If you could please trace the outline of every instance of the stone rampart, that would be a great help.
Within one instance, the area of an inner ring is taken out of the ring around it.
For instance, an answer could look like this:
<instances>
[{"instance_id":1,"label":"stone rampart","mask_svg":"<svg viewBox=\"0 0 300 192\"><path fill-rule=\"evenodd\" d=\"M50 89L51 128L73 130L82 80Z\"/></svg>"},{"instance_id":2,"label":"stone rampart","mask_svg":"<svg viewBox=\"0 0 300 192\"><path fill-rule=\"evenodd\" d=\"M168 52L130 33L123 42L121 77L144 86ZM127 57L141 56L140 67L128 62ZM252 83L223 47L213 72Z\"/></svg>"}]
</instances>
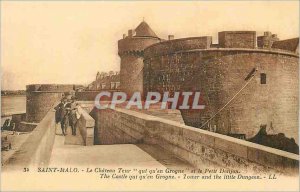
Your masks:
<instances>
[{"instance_id":1,"label":"stone rampart","mask_svg":"<svg viewBox=\"0 0 300 192\"><path fill-rule=\"evenodd\" d=\"M264 172L275 171L286 173L298 173L299 155L294 154L252 143L227 136L195 128L191 127L172 121L136 112L123 109L108 109L104 110L99 110L95 118L99 144L143 143L152 144L156 144L176 155L178 157L187 161L196 167L202 167L209 162L213 165L230 168L239 168L244 170Z\"/></svg>"},{"instance_id":2,"label":"stone rampart","mask_svg":"<svg viewBox=\"0 0 300 192\"><path fill-rule=\"evenodd\" d=\"M256 46L256 32L254 31L224 31L218 33L219 46L225 48L255 48Z\"/></svg>"},{"instance_id":3,"label":"stone rampart","mask_svg":"<svg viewBox=\"0 0 300 192\"><path fill-rule=\"evenodd\" d=\"M218 132L224 134L242 134L248 139L256 135L260 129L261 125L266 125L268 133L272 134L283 133L289 138L293 137L298 142L298 123L299 73L299 56L294 53L275 50L230 48L193 49L189 50L184 50L165 55L157 46L157 55L150 47L145 51L144 68L144 93L154 91L163 92L168 91L172 92L177 91L200 91L206 109L197 111L181 110L184 121L188 125ZM211 121L202 127L205 122L215 114L217 115ZM250 80L246 78L249 74L254 75ZM232 99L231 103L224 108L223 107ZM222 108L222 111L216 114Z\"/></svg>"},{"instance_id":4,"label":"stone rampart","mask_svg":"<svg viewBox=\"0 0 300 192\"><path fill-rule=\"evenodd\" d=\"M25 168L47 167L50 160L55 138L56 133L56 129L60 129L60 124L55 124L55 111L53 107L57 105L57 101L50 109L43 119L39 122L33 131L31 132L29 137L23 144L8 160L6 164L3 168L4 172L6 170L12 171L13 170L17 170L19 171ZM79 112L81 115L79 119L77 124L78 128L86 146L90 145L94 145L94 129L95 121L83 108L79 107Z\"/></svg>"},{"instance_id":5,"label":"stone rampart","mask_svg":"<svg viewBox=\"0 0 300 192\"><path fill-rule=\"evenodd\" d=\"M51 108L46 115L40 122L37 126L31 133L29 137L23 144L12 156L8 161L6 166L3 167L3 170L17 170L19 171L25 168L36 167L43 167L47 166L50 160L52 149L54 143L55 133L55 111Z\"/></svg>"},{"instance_id":6,"label":"stone rampart","mask_svg":"<svg viewBox=\"0 0 300 192\"><path fill-rule=\"evenodd\" d=\"M174 52L181 51L195 49L209 49L212 43L212 37L210 36L204 36L202 37L193 37L187 38L177 39L166 41L152 45L145 49L145 57L162 55L176 53Z\"/></svg>"}]
</instances>

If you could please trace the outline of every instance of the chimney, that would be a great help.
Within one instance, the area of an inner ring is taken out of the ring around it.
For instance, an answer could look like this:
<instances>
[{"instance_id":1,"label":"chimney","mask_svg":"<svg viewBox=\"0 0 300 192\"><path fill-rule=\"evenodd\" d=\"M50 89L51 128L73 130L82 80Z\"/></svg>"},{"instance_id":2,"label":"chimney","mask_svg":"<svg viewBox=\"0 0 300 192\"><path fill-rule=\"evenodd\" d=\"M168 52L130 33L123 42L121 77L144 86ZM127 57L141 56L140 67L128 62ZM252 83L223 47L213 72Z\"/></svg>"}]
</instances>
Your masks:
<instances>
[{"instance_id":1,"label":"chimney","mask_svg":"<svg viewBox=\"0 0 300 192\"><path fill-rule=\"evenodd\" d=\"M272 34L273 39L274 38L277 38L277 34Z\"/></svg>"},{"instance_id":2,"label":"chimney","mask_svg":"<svg viewBox=\"0 0 300 192\"><path fill-rule=\"evenodd\" d=\"M168 40L173 40L174 39L174 35L168 35Z\"/></svg>"},{"instance_id":3,"label":"chimney","mask_svg":"<svg viewBox=\"0 0 300 192\"><path fill-rule=\"evenodd\" d=\"M123 34L123 39L127 38L126 37L126 34Z\"/></svg>"},{"instance_id":4,"label":"chimney","mask_svg":"<svg viewBox=\"0 0 300 192\"><path fill-rule=\"evenodd\" d=\"M133 37L134 33L134 30L130 29L129 31L128 29L128 36L129 38Z\"/></svg>"}]
</instances>

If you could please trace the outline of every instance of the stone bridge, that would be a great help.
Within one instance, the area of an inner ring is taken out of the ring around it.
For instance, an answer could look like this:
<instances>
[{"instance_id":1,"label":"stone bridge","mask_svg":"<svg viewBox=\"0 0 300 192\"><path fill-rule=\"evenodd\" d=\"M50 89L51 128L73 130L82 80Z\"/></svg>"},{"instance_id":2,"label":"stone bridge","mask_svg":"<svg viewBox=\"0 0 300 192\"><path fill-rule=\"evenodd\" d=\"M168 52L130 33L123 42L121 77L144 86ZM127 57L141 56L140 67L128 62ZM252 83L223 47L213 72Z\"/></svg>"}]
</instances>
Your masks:
<instances>
[{"instance_id":1,"label":"stone bridge","mask_svg":"<svg viewBox=\"0 0 300 192\"><path fill-rule=\"evenodd\" d=\"M187 126L182 123L177 117L175 111L139 111L122 109L122 108L99 110L93 108L93 103L89 102L80 102L80 108L81 116L77 128L77 136L73 136L69 133L66 137L62 136L60 130L60 126L55 124L55 111L51 108L46 115L32 132L29 137L21 147L15 152L2 169L3 171L12 170L22 170L26 167L64 167L77 166L88 167L123 166L134 167L138 166L145 167L192 167L196 168L217 167L238 169L244 171L251 171L264 173L275 172L289 175L298 173L299 155L286 152L215 133Z\"/></svg>"}]
</instances>

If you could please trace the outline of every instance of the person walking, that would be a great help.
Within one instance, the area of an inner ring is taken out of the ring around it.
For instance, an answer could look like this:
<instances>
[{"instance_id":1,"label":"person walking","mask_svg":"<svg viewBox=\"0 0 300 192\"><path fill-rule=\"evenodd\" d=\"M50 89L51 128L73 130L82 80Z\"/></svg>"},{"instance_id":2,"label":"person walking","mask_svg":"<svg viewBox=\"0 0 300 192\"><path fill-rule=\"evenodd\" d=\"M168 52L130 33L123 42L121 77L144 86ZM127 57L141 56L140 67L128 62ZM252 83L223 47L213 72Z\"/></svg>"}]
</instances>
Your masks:
<instances>
[{"instance_id":1,"label":"person walking","mask_svg":"<svg viewBox=\"0 0 300 192\"><path fill-rule=\"evenodd\" d=\"M75 97L73 97L75 96L71 97L71 101L68 105L69 113L69 121L72 131L72 135L74 135L75 137L76 133L77 117L76 118L77 105Z\"/></svg>"},{"instance_id":2,"label":"person walking","mask_svg":"<svg viewBox=\"0 0 300 192\"><path fill-rule=\"evenodd\" d=\"M66 128L67 128L69 123L68 114L67 106L68 102L67 104L67 99L64 97L61 101L61 103L57 105L54 109L56 110L55 117L55 119L56 123L60 123L61 125L62 133L65 137L66 133Z\"/></svg>"}]
</instances>

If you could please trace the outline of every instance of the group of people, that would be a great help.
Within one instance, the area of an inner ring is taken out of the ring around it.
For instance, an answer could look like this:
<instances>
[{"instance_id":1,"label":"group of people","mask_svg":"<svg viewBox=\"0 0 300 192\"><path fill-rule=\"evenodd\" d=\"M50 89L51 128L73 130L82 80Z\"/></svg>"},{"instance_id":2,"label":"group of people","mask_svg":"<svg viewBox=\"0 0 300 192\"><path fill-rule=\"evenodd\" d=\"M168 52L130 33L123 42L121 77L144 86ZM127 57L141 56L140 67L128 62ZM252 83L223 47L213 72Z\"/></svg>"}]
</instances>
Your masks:
<instances>
[{"instance_id":1,"label":"group of people","mask_svg":"<svg viewBox=\"0 0 300 192\"><path fill-rule=\"evenodd\" d=\"M8 130L13 131L13 135L15 132L15 122L14 124L13 120L9 119L6 119L2 127L1 126L1 131L4 130Z\"/></svg>"},{"instance_id":2,"label":"group of people","mask_svg":"<svg viewBox=\"0 0 300 192\"><path fill-rule=\"evenodd\" d=\"M61 125L62 133L64 136L67 135L67 128L70 126L72 130L72 135L76 135L76 128L77 122L80 117L80 115L78 111L78 105L74 96L72 96L71 99L66 98L68 97L63 97L60 103L54 108L56 112L55 113L55 117L56 123L60 123Z\"/></svg>"}]
</instances>

